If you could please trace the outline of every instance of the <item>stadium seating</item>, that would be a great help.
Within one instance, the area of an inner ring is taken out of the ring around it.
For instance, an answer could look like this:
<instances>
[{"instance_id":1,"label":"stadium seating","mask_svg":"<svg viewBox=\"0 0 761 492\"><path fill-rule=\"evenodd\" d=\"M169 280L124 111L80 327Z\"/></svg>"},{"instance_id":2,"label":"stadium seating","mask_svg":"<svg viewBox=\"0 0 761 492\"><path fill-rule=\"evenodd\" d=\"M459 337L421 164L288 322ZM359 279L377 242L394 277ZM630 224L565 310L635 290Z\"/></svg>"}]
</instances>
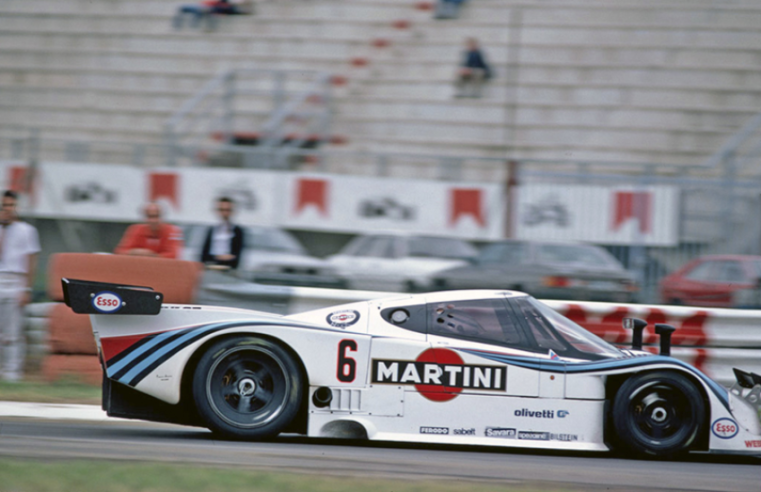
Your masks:
<instances>
[{"instance_id":1,"label":"stadium seating","mask_svg":"<svg viewBox=\"0 0 761 492\"><path fill-rule=\"evenodd\" d=\"M160 142L163 121L212 76L225 67L291 68L329 71L345 78L347 85L336 88L337 104L334 134L346 135L347 149L499 157L687 163L700 163L761 107L761 67L757 62L761 36L761 4L752 0L706 0L661 2L624 0L567 2L552 0L528 4L512 0L474 0L466 3L458 20L434 20L426 2L411 0L281 0L257 3L255 15L224 18L215 32L171 29L171 17L182 0L5 0L0 3L0 108L4 115L0 130L21 125L40 127L47 138ZM483 99L453 99L452 79L465 36L478 36L496 73ZM255 126L267 118L267 99L251 97L243 109Z\"/></svg>"}]
</instances>

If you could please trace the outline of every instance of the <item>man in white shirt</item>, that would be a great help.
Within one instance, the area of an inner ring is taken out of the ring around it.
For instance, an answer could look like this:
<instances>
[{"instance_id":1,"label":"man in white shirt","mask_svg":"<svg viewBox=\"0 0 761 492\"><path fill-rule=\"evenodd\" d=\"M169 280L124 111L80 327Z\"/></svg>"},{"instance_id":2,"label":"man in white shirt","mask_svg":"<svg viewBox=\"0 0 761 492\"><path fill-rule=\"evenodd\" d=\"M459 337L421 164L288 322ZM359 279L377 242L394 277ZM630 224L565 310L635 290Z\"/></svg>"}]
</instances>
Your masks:
<instances>
[{"instance_id":1,"label":"man in white shirt","mask_svg":"<svg viewBox=\"0 0 761 492\"><path fill-rule=\"evenodd\" d=\"M201 261L206 264L226 267L234 270L238 267L242 250L244 246L244 234L241 227L232 223L231 219L234 212L234 202L229 197L223 197L218 199L216 203L218 216L221 220L220 224L209 228L201 254Z\"/></svg>"},{"instance_id":2,"label":"man in white shirt","mask_svg":"<svg viewBox=\"0 0 761 492\"><path fill-rule=\"evenodd\" d=\"M18 220L16 209L17 197L13 191L6 191L2 197L2 209L0 209L0 378L9 381L18 381L22 378L25 353L25 337L23 329L23 307L30 302L31 292L37 265L37 258L40 248L37 230L29 224Z\"/></svg>"}]
</instances>

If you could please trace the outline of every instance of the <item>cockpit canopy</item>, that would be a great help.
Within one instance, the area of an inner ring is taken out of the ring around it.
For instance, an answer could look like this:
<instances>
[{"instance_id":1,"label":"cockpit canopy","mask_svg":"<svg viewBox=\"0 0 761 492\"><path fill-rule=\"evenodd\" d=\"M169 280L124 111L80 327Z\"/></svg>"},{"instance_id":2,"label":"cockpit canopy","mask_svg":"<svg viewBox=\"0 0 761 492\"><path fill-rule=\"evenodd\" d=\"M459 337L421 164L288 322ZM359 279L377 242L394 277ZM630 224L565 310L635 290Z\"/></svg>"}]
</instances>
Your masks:
<instances>
[{"instance_id":1,"label":"cockpit canopy","mask_svg":"<svg viewBox=\"0 0 761 492\"><path fill-rule=\"evenodd\" d=\"M431 301L427 303L400 307L388 307L382 310L381 315L386 321L398 327L421 333L496 345L538 353L547 354L550 350L562 357L587 360L622 357L621 351L532 297L511 295L477 299Z\"/></svg>"}]
</instances>

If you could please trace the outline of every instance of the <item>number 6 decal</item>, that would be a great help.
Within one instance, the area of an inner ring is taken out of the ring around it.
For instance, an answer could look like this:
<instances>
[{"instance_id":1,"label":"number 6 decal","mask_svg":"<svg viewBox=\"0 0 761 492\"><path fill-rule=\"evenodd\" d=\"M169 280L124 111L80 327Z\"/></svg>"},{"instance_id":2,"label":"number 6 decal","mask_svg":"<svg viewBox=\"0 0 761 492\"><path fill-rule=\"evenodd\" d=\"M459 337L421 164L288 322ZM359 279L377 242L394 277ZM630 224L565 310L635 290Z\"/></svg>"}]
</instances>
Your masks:
<instances>
[{"instance_id":1,"label":"number 6 decal","mask_svg":"<svg viewBox=\"0 0 761 492\"><path fill-rule=\"evenodd\" d=\"M340 341L338 345L337 379L342 382L346 383L350 383L354 381L356 374L356 361L347 355L347 351L357 352L357 345L356 340L346 339Z\"/></svg>"}]
</instances>

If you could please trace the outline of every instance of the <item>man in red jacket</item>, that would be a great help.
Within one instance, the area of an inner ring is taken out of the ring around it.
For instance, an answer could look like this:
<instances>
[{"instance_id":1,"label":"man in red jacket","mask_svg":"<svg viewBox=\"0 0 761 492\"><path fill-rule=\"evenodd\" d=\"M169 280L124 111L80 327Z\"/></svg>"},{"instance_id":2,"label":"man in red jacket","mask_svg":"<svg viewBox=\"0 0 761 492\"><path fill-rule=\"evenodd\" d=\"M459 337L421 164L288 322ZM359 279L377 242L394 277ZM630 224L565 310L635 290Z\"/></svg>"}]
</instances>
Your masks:
<instances>
[{"instance_id":1,"label":"man in red jacket","mask_svg":"<svg viewBox=\"0 0 761 492\"><path fill-rule=\"evenodd\" d=\"M173 259L179 258L183 244L182 231L177 227L170 224L163 223L161 219L161 209L157 203L150 203L145 206L144 211L147 223L133 225L128 228L115 250L115 254L125 254L145 256L152 256Z\"/></svg>"}]
</instances>

